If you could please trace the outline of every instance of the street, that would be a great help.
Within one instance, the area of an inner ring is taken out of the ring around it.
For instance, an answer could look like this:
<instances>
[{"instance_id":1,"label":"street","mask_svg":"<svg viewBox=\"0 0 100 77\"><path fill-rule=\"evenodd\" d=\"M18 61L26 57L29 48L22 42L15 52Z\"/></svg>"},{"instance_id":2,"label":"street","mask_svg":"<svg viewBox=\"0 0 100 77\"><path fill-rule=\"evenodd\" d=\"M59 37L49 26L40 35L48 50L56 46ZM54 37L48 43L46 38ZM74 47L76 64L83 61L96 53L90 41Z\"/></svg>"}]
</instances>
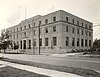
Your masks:
<instances>
[{"instance_id":1,"label":"street","mask_svg":"<svg viewBox=\"0 0 100 77\"><path fill-rule=\"evenodd\" d=\"M100 60L95 58L96 59L91 58L93 59L89 58L86 58L74 56L70 57L72 56L63 58L59 57L57 57L42 55L34 55L20 54L0 54L0 56L1 56L12 59L16 59L21 60L34 62L39 63L49 64L56 65L65 66L72 67L83 68L92 69L98 71L100 71L100 67L99 69L100 65Z\"/></svg>"}]
</instances>

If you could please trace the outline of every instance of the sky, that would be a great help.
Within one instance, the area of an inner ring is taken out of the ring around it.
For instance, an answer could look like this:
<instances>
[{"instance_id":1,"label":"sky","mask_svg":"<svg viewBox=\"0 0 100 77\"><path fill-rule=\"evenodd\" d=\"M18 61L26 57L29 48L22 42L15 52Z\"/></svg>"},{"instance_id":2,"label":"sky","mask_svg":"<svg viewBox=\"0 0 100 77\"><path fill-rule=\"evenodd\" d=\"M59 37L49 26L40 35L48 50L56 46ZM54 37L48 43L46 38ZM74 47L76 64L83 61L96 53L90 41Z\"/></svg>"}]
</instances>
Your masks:
<instances>
[{"instance_id":1,"label":"sky","mask_svg":"<svg viewBox=\"0 0 100 77\"><path fill-rule=\"evenodd\" d=\"M95 25L100 24L100 0L0 0L0 30L13 26L17 24L21 21L25 19L25 18L29 18L34 16L37 15L43 15L59 10L64 10L70 13L80 17L87 20L91 22ZM93 27L93 39L97 38L100 39L100 26L96 27ZM25 14L25 8L26 10L26 17Z\"/></svg>"}]
</instances>

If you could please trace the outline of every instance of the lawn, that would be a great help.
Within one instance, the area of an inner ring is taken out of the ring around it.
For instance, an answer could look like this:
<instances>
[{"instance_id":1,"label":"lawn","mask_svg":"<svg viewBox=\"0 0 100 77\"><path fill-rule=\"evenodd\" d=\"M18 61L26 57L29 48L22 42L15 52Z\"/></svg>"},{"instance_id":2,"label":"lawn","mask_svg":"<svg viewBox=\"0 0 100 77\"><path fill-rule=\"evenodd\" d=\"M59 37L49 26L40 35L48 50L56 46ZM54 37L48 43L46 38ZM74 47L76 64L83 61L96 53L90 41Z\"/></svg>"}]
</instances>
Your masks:
<instances>
[{"instance_id":1,"label":"lawn","mask_svg":"<svg viewBox=\"0 0 100 77\"><path fill-rule=\"evenodd\" d=\"M15 63L26 65L34 66L37 67L49 69L56 70L64 72L72 73L75 74L86 77L100 77L100 73L96 72L93 70L89 69L77 68L73 67L61 66L51 65L47 64L37 63L26 61L17 60L13 59L3 58L5 59L1 59L1 60L10 62Z\"/></svg>"},{"instance_id":2,"label":"lawn","mask_svg":"<svg viewBox=\"0 0 100 77\"><path fill-rule=\"evenodd\" d=\"M8 66L0 68L0 77L49 77L47 76L41 75L31 72L27 72L29 71L22 70Z\"/></svg>"}]
</instances>

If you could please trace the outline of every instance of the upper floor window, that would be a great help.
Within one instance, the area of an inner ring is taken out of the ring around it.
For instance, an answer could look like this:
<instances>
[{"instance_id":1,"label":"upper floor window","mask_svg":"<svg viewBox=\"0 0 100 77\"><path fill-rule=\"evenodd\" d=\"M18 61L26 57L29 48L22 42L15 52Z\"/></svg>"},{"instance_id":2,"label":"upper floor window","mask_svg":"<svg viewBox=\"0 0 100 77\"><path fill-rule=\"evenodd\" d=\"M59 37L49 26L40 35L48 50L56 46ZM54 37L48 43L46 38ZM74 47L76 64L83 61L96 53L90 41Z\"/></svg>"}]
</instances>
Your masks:
<instances>
[{"instance_id":1,"label":"upper floor window","mask_svg":"<svg viewBox=\"0 0 100 77\"><path fill-rule=\"evenodd\" d=\"M82 29L81 31L82 35L84 35L84 31Z\"/></svg>"},{"instance_id":2,"label":"upper floor window","mask_svg":"<svg viewBox=\"0 0 100 77\"><path fill-rule=\"evenodd\" d=\"M18 35L17 33L17 37L18 39Z\"/></svg>"},{"instance_id":3,"label":"upper floor window","mask_svg":"<svg viewBox=\"0 0 100 77\"><path fill-rule=\"evenodd\" d=\"M39 25L41 25L41 21L39 21Z\"/></svg>"},{"instance_id":4,"label":"upper floor window","mask_svg":"<svg viewBox=\"0 0 100 77\"><path fill-rule=\"evenodd\" d=\"M68 17L66 17L66 21L68 22Z\"/></svg>"},{"instance_id":5,"label":"upper floor window","mask_svg":"<svg viewBox=\"0 0 100 77\"><path fill-rule=\"evenodd\" d=\"M24 37L26 37L26 32L24 32Z\"/></svg>"},{"instance_id":6,"label":"upper floor window","mask_svg":"<svg viewBox=\"0 0 100 77\"><path fill-rule=\"evenodd\" d=\"M72 33L75 33L75 29L76 28L72 27Z\"/></svg>"},{"instance_id":7,"label":"upper floor window","mask_svg":"<svg viewBox=\"0 0 100 77\"><path fill-rule=\"evenodd\" d=\"M88 36L88 32L86 30L85 34L86 32L86 36Z\"/></svg>"},{"instance_id":8,"label":"upper floor window","mask_svg":"<svg viewBox=\"0 0 100 77\"><path fill-rule=\"evenodd\" d=\"M68 32L68 26L66 26L66 32Z\"/></svg>"},{"instance_id":9,"label":"upper floor window","mask_svg":"<svg viewBox=\"0 0 100 77\"><path fill-rule=\"evenodd\" d=\"M89 29L92 29L91 25L89 25Z\"/></svg>"},{"instance_id":10,"label":"upper floor window","mask_svg":"<svg viewBox=\"0 0 100 77\"><path fill-rule=\"evenodd\" d=\"M34 36L36 34L36 30L34 30Z\"/></svg>"},{"instance_id":11,"label":"upper floor window","mask_svg":"<svg viewBox=\"0 0 100 77\"><path fill-rule=\"evenodd\" d=\"M29 23L29 28L31 28L31 25Z\"/></svg>"},{"instance_id":12,"label":"upper floor window","mask_svg":"<svg viewBox=\"0 0 100 77\"><path fill-rule=\"evenodd\" d=\"M77 34L79 34L79 28L77 28Z\"/></svg>"},{"instance_id":13,"label":"upper floor window","mask_svg":"<svg viewBox=\"0 0 100 77\"><path fill-rule=\"evenodd\" d=\"M18 27L17 30L18 32Z\"/></svg>"},{"instance_id":14,"label":"upper floor window","mask_svg":"<svg viewBox=\"0 0 100 77\"><path fill-rule=\"evenodd\" d=\"M77 25L79 25L79 21L77 21Z\"/></svg>"},{"instance_id":15,"label":"upper floor window","mask_svg":"<svg viewBox=\"0 0 100 77\"><path fill-rule=\"evenodd\" d=\"M25 24L24 29L26 29L26 25Z\"/></svg>"},{"instance_id":16,"label":"upper floor window","mask_svg":"<svg viewBox=\"0 0 100 77\"><path fill-rule=\"evenodd\" d=\"M53 17L53 21L56 21L56 17Z\"/></svg>"},{"instance_id":17,"label":"upper floor window","mask_svg":"<svg viewBox=\"0 0 100 77\"><path fill-rule=\"evenodd\" d=\"M22 30L22 27L20 27L20 30Z\"/></svg>"},{"instance_id":18,"label":"upper floor window","mask_svg":"<svg viewBox=\"0 0 100 77\"><path fill-rule=\"evenodd\" d=\"M35 27L35 22L33 24Z\"/></svg>"},{"instance_id":19,"label":"upper floor window","mask_svg":"<svg viewBox=\"0 0 100 77\"><path fill-rule=\"evenodd\" d=\"M91 36L91 32L89 32L89 36Z\"/></svg>"},{"instance_id":20,"label":"upper floor window","mask_svg":"<svg viewBox=\"0 0 100 77\"><path fill-rule=\"evenodd\" d=\"M48 28L45 28L45 33L48 33Z\"/></svg>"},{"instance_id":21,"label":"upper floor window","mask_svg":"<svg viewBox=\"0 0 100 77\"><path fill-rule=\"evenodd\" d=\"M83 24L82 22L82 26L83 28Z\"/></svg>"},{"instance_id":22,"label":"upper floor window","mask_svg":"<svg viewBox=\"0 0 100 77\"><path fill-rule=\"evenodd\" d=\"M48 19L45 19L45 24L49 23L48 22Z\"/></svg>"},{"instance_id":23,"label":"upper floor window","mask_svg":"<svg viewBox=\"0 0 100 77\"><path fill-rule=\"evenodd\" d=\"M15 28L14 31L15 33Z\"/></svg>"},{"instance_id":24,"label":"upper floor window","mask_svg":"<svg viewBox=\"0 0 100 77\"><path fill-rule=\"evenodd\" d=\"M53 32L56 32L56 26L53 26Z\"/></svg>"},{"instance_id":25,"label":"upper floor window","mask_svg":"<svg viewBox=\"0 0 100 77\"><path fill-rule=\"evenodd\" d=\"M72 23L74 24L74 19L72 19Z\"/></svg>"},{"instance_id":26,"label":"upper floor window","mask_svg":"<svg viewBox=\"0 0 100 77\"><path fill-rule=\"evenodd\" d=\"M87 28L87 24L85 24L85 28Z\"/></svg>"}]
</instances>

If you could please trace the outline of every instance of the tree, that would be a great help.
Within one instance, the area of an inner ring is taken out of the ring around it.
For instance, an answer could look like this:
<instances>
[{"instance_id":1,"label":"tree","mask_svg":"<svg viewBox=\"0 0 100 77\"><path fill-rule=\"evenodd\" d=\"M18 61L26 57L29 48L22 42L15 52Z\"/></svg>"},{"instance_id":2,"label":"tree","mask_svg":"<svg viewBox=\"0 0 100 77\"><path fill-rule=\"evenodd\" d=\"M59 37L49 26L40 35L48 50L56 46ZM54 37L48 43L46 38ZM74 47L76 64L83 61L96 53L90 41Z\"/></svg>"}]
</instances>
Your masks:
<instances>
[{"instance_id":1,"label":"tree","mask_svg":"<svg viewBox=\"0 0 100 77\"><path fill-rule=\"evenodd\" d=\"M0 42L1 49L5 50L4 51L4 53L6 53L6 49L10 46L8 45L11 45L11 40L9 40L10 34L9 36L9 31L5 30L4 29L1 33Z\"/></svg>"},{"instance_id":2,"label":"tree","mask_svg":"<svg viewBox=\"0 0 100 77\"><path fill-rule=\"evenodd\" d=\"M15 51L17 48L17 54L18 52L19 45L14 42L14 47L13 47Z\"/></svg>"}]
</instances>

